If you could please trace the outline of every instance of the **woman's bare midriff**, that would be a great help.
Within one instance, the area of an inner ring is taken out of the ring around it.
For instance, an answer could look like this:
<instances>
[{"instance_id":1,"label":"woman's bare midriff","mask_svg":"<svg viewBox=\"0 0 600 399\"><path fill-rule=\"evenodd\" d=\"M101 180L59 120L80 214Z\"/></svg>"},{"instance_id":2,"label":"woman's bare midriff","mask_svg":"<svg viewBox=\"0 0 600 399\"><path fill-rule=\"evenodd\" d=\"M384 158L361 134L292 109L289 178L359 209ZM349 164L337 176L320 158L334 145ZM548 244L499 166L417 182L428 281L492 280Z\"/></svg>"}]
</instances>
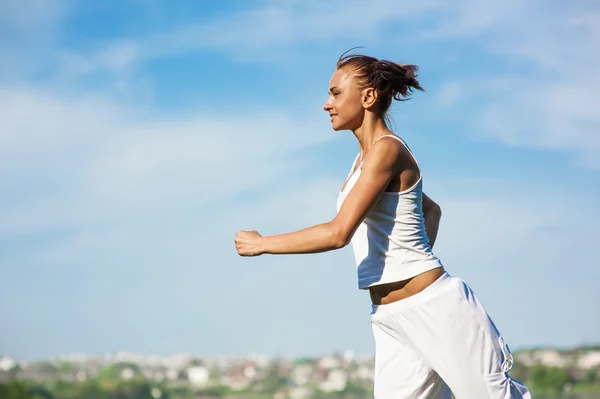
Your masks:
<instances>
[{"instance_id":1,"label":"woman's bare midriff","mask_svg":"<svg viewBox=\"0 0 600 399\"><path fill-rule=\"evenodd\" d=\"M370 295L372 303L376 305L389 304L412 296L422 291L443 275L445 271L443 267L439 267L428 271L406 280L396 282L373 286L369 288Z\"/></svg>"}]
</instances>

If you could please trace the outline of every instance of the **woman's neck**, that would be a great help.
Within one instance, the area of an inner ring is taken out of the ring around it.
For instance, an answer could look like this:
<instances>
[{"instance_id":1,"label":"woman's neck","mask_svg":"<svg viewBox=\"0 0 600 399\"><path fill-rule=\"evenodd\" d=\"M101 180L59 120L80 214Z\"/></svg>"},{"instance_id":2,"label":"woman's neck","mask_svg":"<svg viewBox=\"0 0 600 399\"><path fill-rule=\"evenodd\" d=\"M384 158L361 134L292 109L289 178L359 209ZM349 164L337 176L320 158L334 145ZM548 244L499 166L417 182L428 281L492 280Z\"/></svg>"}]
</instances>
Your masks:
<instances>
[{"instance_id":1,"label":"woman's neck","mask_svg":"<svg viewBox=\"0 0 600 399\"><path fill-rule=\"evenodd\" d=\"M385 135L393 133L387 126L383 118L378 117L376 118L365 118L362 125L353 132L358 140L360 149L361 159L362 160L367 152L376 140Z\"/></svg>"}]
</instances>

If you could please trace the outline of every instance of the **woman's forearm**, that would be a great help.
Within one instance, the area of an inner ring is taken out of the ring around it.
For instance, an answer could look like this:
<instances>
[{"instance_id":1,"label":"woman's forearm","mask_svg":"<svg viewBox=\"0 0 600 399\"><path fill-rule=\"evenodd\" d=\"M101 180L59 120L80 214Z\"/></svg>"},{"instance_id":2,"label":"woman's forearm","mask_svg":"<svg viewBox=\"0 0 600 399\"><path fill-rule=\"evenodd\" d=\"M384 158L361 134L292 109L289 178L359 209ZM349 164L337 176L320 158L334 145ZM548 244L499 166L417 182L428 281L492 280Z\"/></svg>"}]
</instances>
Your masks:
<instances>
[{"instance_id":1,"label":"woman's forearm","mask_svg":"<svg viewBox=\"0 0 600 399\"><path fill-rule=\"evenodd\" d=\"M324 223L294 232L276 235L261 237L260 244L265 254L289 254L318 253L338 249L346 245L346 241L342 236L340 230L330 223Z\"/></svg>"}]
</instances>

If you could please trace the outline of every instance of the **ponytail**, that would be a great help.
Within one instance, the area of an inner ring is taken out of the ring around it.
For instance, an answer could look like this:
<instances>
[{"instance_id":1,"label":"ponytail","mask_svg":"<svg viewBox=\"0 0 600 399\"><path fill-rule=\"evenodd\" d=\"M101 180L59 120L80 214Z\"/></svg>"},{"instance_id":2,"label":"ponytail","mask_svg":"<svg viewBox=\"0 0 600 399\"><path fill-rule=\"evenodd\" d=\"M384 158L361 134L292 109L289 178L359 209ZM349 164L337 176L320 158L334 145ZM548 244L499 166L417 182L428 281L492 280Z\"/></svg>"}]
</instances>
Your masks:
<instances>
[{"instance_id":1,"label":"ponytail","mask_svg":"<svg viewBox=\"0 0 600 399\"><path fill-rule=\"evenodd\" d=\"M372 87L376 90L378 97L377 103L380 111L385 114L391 105L392 99L399 101L405 101L409 99L414 90L424 91L417 79L418 68L416 65L400 64L385 60L378 60L377 58L359 54L355 54L347 55L348 51L339 58L337 65L337 69L348 68L352 70L355 78L360 88Z\"/></svg>"}]
</instances>

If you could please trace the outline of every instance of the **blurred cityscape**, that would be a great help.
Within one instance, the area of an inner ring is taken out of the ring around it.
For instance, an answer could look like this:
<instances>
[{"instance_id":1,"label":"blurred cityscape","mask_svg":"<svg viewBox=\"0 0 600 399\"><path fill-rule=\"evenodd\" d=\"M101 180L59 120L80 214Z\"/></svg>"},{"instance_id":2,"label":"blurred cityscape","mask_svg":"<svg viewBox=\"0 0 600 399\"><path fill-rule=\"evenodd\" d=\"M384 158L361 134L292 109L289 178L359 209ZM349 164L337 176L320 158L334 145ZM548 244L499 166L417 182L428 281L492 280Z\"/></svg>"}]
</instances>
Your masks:
<instances>
[{"instance_id":1,"label":"blurred cityscape","mask_svg":"<svg viewBox=\"0 0 600 399\"><path fill-rule=\"evenodd\" d=\"M257 399L262 398L291 399L326 398L365 398L372 397L374 359L372 355L359 355L349 351L316 357L294 358L271 358L264 356L224 357L198 357L187 353L164 357L125 353L98 355L73 354L31 362L0 356L0 398L21 399L25 398L48 399L108 399L151 398L155 399L202 398L240 398ZM510 373L512 377L525 382L530 386L536 398L600 398L600 346L561 350L549 348L515 351L515 364Z\"/></svg>"}]
</instances>

